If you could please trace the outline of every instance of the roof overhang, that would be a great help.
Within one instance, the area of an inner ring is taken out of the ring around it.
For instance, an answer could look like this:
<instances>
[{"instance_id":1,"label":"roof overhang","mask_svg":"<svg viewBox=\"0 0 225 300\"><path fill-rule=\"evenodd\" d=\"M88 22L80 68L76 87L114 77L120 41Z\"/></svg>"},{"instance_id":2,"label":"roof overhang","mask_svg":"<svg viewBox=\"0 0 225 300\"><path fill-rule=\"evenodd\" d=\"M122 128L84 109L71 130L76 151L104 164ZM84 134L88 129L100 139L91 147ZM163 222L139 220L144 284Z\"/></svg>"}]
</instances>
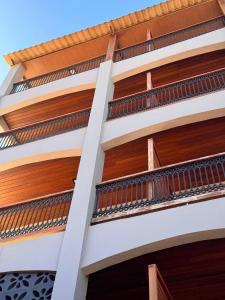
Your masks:
<instances>
[{"instance_id":1,"label":"roof overhang","mask_svg":"<svg viewBox=\"0 0 225 300\"><path fill-rule=\"evenodd\" d=\"M86 29L66 35L40 44L4 55L5 59L10 66L20 63L45 55L79 44L107 35L112 34L136 25L150 20L154 18L169 14L204 2L206 2L209 0L170 0L144 9L115 19L95 26L90 27Z\"/></svg>"}]
</instances>

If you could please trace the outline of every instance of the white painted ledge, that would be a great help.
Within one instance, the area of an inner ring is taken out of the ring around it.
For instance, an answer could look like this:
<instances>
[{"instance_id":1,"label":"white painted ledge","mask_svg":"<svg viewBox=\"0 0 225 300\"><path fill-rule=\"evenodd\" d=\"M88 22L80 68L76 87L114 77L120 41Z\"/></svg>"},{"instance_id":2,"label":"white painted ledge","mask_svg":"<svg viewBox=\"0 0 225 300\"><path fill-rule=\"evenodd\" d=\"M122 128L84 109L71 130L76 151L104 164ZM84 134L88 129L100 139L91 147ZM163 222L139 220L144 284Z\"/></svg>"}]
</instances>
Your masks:
<instances>
[{"instance_id":1,"label":"white painted ledge","mask_svg":"<svg viewBox=\"0 0 225 300\"><path fill-rule=\"evenodd\" d=\"M20 92L5 96L0 99L0 115L10 112L29 105L53 98L58 96L80 91L88 89L95 88L98 71L98 68L91 70L61 79L36 87Z\"/></svg>"},{"instance_id":2,"label":"white painted ledge","mask_svg":"<svg viewBox=\"0 0 225 300\"><path fill-rule=\"evenodd\" d=\"M191 98L178 102L153 109L112 120L105 123L102 139L102 145L105 150L119 145L140 137L176 127L192 123L225 116L225 90L219 91Z\"/></svg>"},{"instance_id":3,"label":"white painted ledge","mask_svg":"<svg viewBox=\"0 0 225 300\"><path fill-rule=\"evenodd\" d=\"M225 28L223 28L218 30L208 33L165 47L140 55L115 63L113 67L113 81L115 82L136 74L176 61L197 55L225 48Z\"/></svg>"},{"instance_id":4,"label":"white painted ledge","mask_svg":"<svg viewBox=\"0 0 225 300\"><path fill-rule=\"evenodd\" d=\"M86 127L82 128L76 130L46 138L35 141L17 146L11 148L7 148L3 150L0 150L0 171L5 166L9 164L13 165L20 161L24 161L30 157L34 158L39 156L43 158L45 154L51 153L55 154L60 153L58 154L65 152L66 154L68 150L74 149L74 154L80 155L82 150L83 144L84 139L86 131Z\"/></svg>"},{"instance_id":5,"label":"white painted ledge","mask_svg":"<svg viewBox=\"0 0 225 300\"><path fill-rule=\"evenodd\" d=\"M89 228L85 250L83 258L82 267L85 274L89 274L118 263L148 253L192 242L210 239L225 237L225 198L219 198L213 200L187 205L147 214L113 221L91 226Z\"/></svg>"},{"instance_id":6,"label":"white painted ledge","mask_svg":"<svg viewBox=\"0 0 225 300\"><path fill-rule=\"evenodd\" d=\"M58 262L58 258L61 247L62 239L63 241L64 231L59 233L51 234L30 239L26 240L17 241L7 244L0 246L0 273L6 272L23 271L39 271L43 270L56 271Z\"/></svg>"}]
</instances>

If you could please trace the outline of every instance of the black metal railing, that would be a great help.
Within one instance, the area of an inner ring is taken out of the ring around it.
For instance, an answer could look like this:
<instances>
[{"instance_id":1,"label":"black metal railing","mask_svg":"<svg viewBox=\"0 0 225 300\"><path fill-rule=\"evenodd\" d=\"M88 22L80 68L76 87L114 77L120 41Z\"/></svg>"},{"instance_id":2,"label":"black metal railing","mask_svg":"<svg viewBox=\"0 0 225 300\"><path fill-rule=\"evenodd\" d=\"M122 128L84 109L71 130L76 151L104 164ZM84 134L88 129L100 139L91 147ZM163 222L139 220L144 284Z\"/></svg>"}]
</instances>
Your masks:
<instances>
[{"instance_id":1,"label":"black metal railing","mask_svg":"<svg viewBox=\"0 0 225 300\"><path fill-rule=\"evenodd\" d=\"M31 88L46 84L47 83L70 76L87 71L93 69L98 68L101 62L105 61L105 56L101 56L87 61L82 62L78 64L74 65L61 69L57 70L53 72L41 75L30 79L15 83L10 93L11 94L21 92Z\"/></svg>"},{"instance_id":2,"label":"black metal railing","mask_svg":"<svg viewBox=\"0 0 225 300\"><path fill-rule=\"evenodd\" d=\"M115 100L109 102L108 115L108 119L112 119L131 114L161 106L166 105L183 100L189 98L208 93L225 88L225 69L222 69L184 80L153 89L149 91L136 94L130 96Z\"/></svg>"},{"instance_id":3,"label":"black metal railing","mask_svg":"<svg viewBox=\"0 0 225 300\"><path fill-rule=\"evenodd\" d=\"M220 18L213 19L206 22L202 23L180 30L149 40L126 48L120 49L116 51L114 57L114 61L116 62L136 56L165 47L182 41L193 38L206 33L211 32L224 27L225 25L225 17L218 17Z\"/></svg>"},{"instance_id":4,"label":"black metal railing","mask_svg":"<svg viewBox=\"0 0 225 300\"><path fill-rule=\"evenodd\" d=\"M80 111L64 115L44 121L27 126L0 133L0 150L16 146L37 140L60 134L77 129L87 126L89 118L90 113L90 109Z\"/></svg>"},{"instance_id":5,"label":"black metal railing","mask_svg":"<svg viewBox=\"0 0 225 300\"><path fill-rule=\"evenodd\" d=\"M211 192L225 189L225 152L214 156L203 158L193 161L186 162L175 165L164 167L154 171L146 172L100 184L96 186L96 204L93 215L94 218L107 216L130 210L142 208L193 196L206 194Z\"/></svg>"},{"instance_id":6,"label":"black metal railing","mask_svg":"<svg viewBox=\"0 0 225 300\"><path fill-rule=\"evenodd\" d=\"M0 239L6 239L40 231L49 229L55 227L66 225L68 217L72 195L73 191L69 191L57 194L40 199L27 202L0 209Z\"/></svg>"}]
</instances>

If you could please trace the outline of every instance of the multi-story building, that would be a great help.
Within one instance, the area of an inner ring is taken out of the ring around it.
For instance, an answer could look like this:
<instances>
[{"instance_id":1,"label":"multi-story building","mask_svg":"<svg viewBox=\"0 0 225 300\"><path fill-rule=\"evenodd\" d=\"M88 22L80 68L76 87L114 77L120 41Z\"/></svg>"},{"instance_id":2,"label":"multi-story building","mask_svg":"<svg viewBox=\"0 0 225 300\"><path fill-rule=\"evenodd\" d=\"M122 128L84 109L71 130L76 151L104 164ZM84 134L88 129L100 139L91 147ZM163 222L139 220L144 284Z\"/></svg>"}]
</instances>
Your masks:
<instances>
[{"instance_id":1,"label":"multi-story building","mask_svg":"<svg viewBox=\"0 0 225 300\"><path fill-rule=\"evenodd\" d=\"M220 300L225 299L225 85L225 0L172 0L93 27L58 38L5 56L11 68L0 89L0 132L0 217L1 221L0 270L0 299L13 300L49 299L58 300L165 299L194 300Z\"/></svg>"}]
</instances>

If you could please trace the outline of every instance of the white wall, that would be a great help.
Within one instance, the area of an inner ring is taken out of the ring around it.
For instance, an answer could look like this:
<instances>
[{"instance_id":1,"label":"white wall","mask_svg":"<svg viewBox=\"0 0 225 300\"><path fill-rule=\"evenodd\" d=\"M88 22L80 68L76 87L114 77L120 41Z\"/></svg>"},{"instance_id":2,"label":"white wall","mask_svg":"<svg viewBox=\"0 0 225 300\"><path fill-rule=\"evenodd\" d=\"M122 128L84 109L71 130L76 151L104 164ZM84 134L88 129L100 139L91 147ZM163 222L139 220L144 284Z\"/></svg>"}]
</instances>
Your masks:
<instances>
[{"instance_id":1,"label":"white wall","mask_svg":"<svg viewBox=\"0 0 225 300\"><path fill-rule=\"evenodd\" d=\"M31 102L34 103L50 99L51 98L69 93L81 91L87 89L94 88L97 80L98 69L94 69L88 71L71 76L61 79L36 87L20 92L2 97L0 103L0 115L4 113L18 109L18 107L24 107L30 105Z\"/></svg>"},{"instance_id":2,"label":"white wall","mask_svg":"<svg viewBox=\"0 0 225 300\"><path fill-rule=\"evenodd\" d=\"M82 264L83 271L88 274L109 266L129 259L141 255L163 249L179 245L196 241L222 237L225 237L225 197L212 200L178 207L138 216L117 220L96 225L90 226Z\"/></svg>"},{"instance_id":3,"label":"white wall","mask_svg":"<svg viewBox=\"0 0 225 300\"><path fill-rule=\"evenodd\" d=\"M30 239L18 241L10 244L0 245L0 273L4 272L19 271L44 270L55 271L57 268L59 254L64 234L64 231L59 233L51 234Z\"/></svg>"},{"instance_id":4,"label":"white wall","mask_svg":"<svg viewBox=\"0 0 225 300\"><path fill-rule=\"evenodd\" d=\"M157 108L123 117L106 122L104 128L102 140L103 149L107 149L143 136L172 128L178 126L214 118L225 116L225 90L215 92L192 98Z\"/></svg>"},{"instance_id":5,"label":"white wall","mask_svg":"<svg viewBox=\"0 0 225 300\"><path fill-rule=\"evenodd\" d=\"M21 145L2 150L0 150L0 165L8 163L12 161L16 161L28 157L32 157L46 153L62 151L69 149L82 149L84 139L86 130L86 128L82 128L65 133L42 139Z\"/></svg>"}]
</instances>

